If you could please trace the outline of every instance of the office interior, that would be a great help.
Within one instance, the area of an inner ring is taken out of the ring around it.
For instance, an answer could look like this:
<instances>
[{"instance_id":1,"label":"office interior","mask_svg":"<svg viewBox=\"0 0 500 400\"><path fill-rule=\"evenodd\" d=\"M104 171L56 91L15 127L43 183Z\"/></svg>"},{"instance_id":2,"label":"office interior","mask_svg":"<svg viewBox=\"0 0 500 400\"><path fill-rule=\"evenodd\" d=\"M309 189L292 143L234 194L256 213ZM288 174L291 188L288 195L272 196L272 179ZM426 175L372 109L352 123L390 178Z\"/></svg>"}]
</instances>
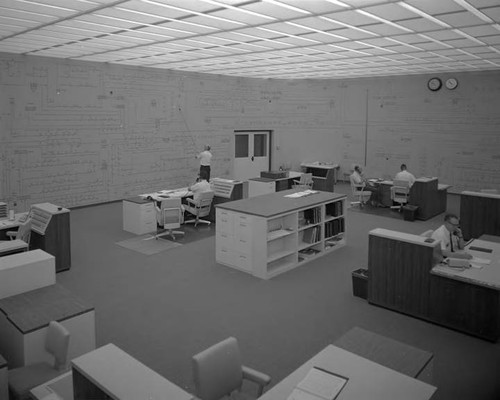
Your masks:
<instances>
[{"instance_id":1,"label":"office interior","mask_svg":"<svg viewBox=\"0 0 500 400\"><path fill-rule=\"evenodd\" d=\"M269 280L262 280L216 263L214 235L153 256L138 255L114 244L134 235L122 230L121 200L157 190L189 186L199 173L196 155L208 143L214 155L211 176L235 180L235 134L269 132L269 170L300 171L302 162L339 164L334 192L347 194L347 209L352 189L343 181L355 164L362 165L368 177L392 179L403 162L416 177L434 177L449 185L446 211L460 214L460 192L500 188L499 164L500 46L500 7L494 0L444 1L319 1L151 1L75 2L15 1L0 5L3 27L0 31L0 169L1 173L0 200L22 212L39 203L51 203L71 210L71 269L57 274L55 279L95 306L96 347L112 342L188 392L194 392L190 360L195 353L228 336L238 337L245 361L272 376L274 386L312 356L356 325L434 353L434 399L497 399L500 387L495 378L500 358L497 344L366 303L352 294L352 271L368 264L368 232L378 227L417 234L441 225L444 213L425 221L407 221L346 210L346 247ZM446 87L451 78L459 85ZM214 230L214 224L199 231Z\"/></svg>"}]
</instances>

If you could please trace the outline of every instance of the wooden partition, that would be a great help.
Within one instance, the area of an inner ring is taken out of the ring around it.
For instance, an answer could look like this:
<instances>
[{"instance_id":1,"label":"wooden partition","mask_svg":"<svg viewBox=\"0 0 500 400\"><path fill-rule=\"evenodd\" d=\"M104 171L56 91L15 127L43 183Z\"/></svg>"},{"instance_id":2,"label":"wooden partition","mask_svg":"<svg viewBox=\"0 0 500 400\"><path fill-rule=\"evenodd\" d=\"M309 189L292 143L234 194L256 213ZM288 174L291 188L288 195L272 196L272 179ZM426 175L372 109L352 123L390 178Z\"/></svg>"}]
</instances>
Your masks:
<instances>
[{"instance_id":1,"label":"wooden partition","mask_svg":"<svg viewBox=\"0 0 500 400\"><path fill-rule=\"evenodd\" d=\"M500 195L496 194L467 191L461 192L460 207L460 218L461 228L465 239L478 238L484 234L500 236Z\"/></svg>"},{"instance_id":2,"label":"wooden partition","mask_svg":"<svg viewBox=\"0 0 500 400\"><path fill-rule=\"evenodd\" d=\"M440 185L437 178L418 178L413 185L410 191L409 204L414 205L419 207L417 213L417 219L426 220L446 211L446 201L448 185Z\"/></svg>"}]
</instances>

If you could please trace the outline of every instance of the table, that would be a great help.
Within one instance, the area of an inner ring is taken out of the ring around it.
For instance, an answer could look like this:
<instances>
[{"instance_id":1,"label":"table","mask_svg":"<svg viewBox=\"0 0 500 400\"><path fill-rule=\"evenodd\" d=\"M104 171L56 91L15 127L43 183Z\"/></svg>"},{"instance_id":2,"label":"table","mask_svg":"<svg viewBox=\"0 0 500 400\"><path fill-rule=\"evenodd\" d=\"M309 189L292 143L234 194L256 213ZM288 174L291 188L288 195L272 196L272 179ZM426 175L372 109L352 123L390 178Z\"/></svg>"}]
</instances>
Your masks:
<instances>
[{"instance_id":1,"label":"table","mask_svg":"<svg viewBox=\"0 0 500 400\"><path fill-rule=\"evenodd\" d=\"M346 350L396 371L430 384L432 383L433 363L433 354L431 353L398 341L355 326L333 343L335 345Z\"/></svg>"},{"instance_id":2,"label":"table","mask_svg":"<svg viewBox=\"0 0 500 400\"><path fill-rule=\"evenodd\" d=\"M110 343L97 349L72 360L73 381L74 395L75 400L86 400L92 398L121 400L158 399L192 400L193 396L146 366L115 345Z\"/></svg>"},{"instance_id":3,"label":"table","mask_svg":"<svg viewBox=\"0 0 500 400\"><path fill-rule=\"evenodd\" d=\"M54 392L58 397L52 400L74 400L73 391L73 386L72 371L69 371L40 385L30 390L31 397L35 400L46 400L46 396L52 395Z\"/></svg>"},{"instance_id":4,"label":"table","mask_svg":"<svg viewBox=\"0 0 500 400\"><path fill-rule=\"evenodd\" d=\"M41 361L52 362L53 358L45 349L46 330L50 321L55 320L59 322L67 328L71 335L68 354L70 359L95 349L95 315L94 308L83 301L61 285L55 284L6 298L0 300L0 352L7 360L11 369Z\"/></svg>"},{"instance_id":5,"label":"table","mask_svg":"<svg viewBox=\"0 0 500 400\"><path fill-rule=\"evenodd\" d=\"M301 366L259 398L259 400L286 400L298 382L302 380L312 367L317 366L350 379L335 400L359 400L363 399L378 400L398 399L413 400L420 400L431 399L436 389L435 387L390 369L333 345L329 345Z\"/></svg>"}]
</instances>

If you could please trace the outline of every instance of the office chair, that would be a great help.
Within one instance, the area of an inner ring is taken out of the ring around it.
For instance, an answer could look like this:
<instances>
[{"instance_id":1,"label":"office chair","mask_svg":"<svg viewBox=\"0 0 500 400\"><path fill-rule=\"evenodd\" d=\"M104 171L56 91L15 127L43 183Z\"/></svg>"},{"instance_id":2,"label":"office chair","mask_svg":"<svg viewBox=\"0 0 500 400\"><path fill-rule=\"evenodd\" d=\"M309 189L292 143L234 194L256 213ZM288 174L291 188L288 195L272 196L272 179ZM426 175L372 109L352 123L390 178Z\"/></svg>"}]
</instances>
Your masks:
<instances>
[{"instance_id":1,"label":"office chair","mask_svg":"<svg viewBox=\"0 0 500 400\"><path fill-rule=\"evenodd\" d=\"M256 399L262 395L265 386L269 384L271 380L269 376L263 373L242 365L240 352L237 340L233 337L228 338L193 356L192 361L194 382L195 384L195 395L201 400L218 400L227 398L233 400L249 400ZM258 384L257 396L252 396L249 394L241 392L243 378Z\"/></svg>"},{"instance_id":2,"label":"office chair","mask_svg":"<svg viewBox=\"0 0 500 400\"><path fill-rule=\"evenodd\" d=\"M28 218L25 222L20 225L17 231L7 231L6 234L10 239L11 240L21 240L25 242L29 245L31 236L31 218Z\"/></svg>"},{"instance_id":3,"label":"office chair","mask_svg":"<svg viewBox=\"0 0 500 400\"><path fill-rule=\"evenodd\" d=\"M407 204L409 199L410 186L408 181L400 180L394 180L391 189L391 200L399 205L391 206L391 209L396 209L399 211L401 211L404 204Z\"/></svg>"},{"instance_id":4,"label":"office chair","mask_svg":"<svg viewBox=\"0 0 500 400\"><path fill-rule=\"evenodd\" d=\"M200 223L204 223L210 225L211 221L200 219L201 217L205 217L209 215L214 195L214 191L210 191L206 192L202 192L197 194L197 200L187 199L188 204L184 206L185 210L186 211L195 216L195 219L185 221L185 224L194 223L195 227Z\"/></svg>"},{"instance_id":5,"label":"office chair","mask_svg":"<svg viewBox=\"0 0 500 400\"><path fill-rule=\"evenodd\" d=\"M20 225L17 231L7 231L6 234L10 239L9 241L0 241L0 256L11 254L15 252L24 251L28 251L29 249L31 234L31 220L27 219L24 223Z\"/></svg>"},{"instance_id":6,"label":"office chair","mask_svg":"<svg viewBox=\"0 0 500 400\"><path fill-rule=\"evenodd\" d=\"M310 189L314 188L313 187L313 177L312 179L313 174L311 173L304 173L300 176L299 180L293 180L293 188Z\"/></svg>"},{"instance_id":7,"label":"office chair","mask_svg":"<svg viewBox=\"0 0 500 400\"><path fill-rule=\"evenodd\" d=\"M183 218L183 213L182 209L181 198L170 198L161 201L160 207L156 206L157 214L157 220L158 224L166 230L162 233L155 235L155 239L165 236L169 236L175 241L175 235L184 235L186 232L173 230L176 228L180 228Z\"/></svg>"},{"instance_id":8,"label":"office chair","mask_svg":"<svg viewBox=\"0 0 500 400\"><path fill-rule=\"evenodd\" d=\"M366 187L365 183L359 184L355 183L352 175L350 175L350 182L353 196L355 200L350 202L351 206L355 205L359 205L361 207L367 203L371 196L371 192L369 191L364 191L365 185Z\"/></svg>"},{"instance_id":9,"label":"office chair","mask_svg":"<svg viewBox=\"0 0 500 400\"><path fill-rule=\"evenodd\" d=\"M54 360L53 364L42 362L13 369L8 371L8 383L11 400L26 400L31 398L29 393L31 389L60 375L66 371L68 366L68 351L70 338L70 334L65 327L55 321L51 321L48 325L45 342L45 349L53 356Z\"/></svg>"}]
</instances>

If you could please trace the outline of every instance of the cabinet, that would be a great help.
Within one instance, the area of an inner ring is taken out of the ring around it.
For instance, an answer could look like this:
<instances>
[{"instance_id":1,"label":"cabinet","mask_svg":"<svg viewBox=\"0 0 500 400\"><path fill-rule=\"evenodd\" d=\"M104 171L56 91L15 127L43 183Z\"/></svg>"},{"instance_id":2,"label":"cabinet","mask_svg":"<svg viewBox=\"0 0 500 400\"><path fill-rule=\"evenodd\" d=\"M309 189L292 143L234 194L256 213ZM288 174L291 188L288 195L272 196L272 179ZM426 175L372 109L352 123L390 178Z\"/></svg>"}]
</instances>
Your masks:
<instances>
[{"instance_id":1,"label":"cabinet","mask_svg":"<svg viewBox=\"0 0 500 400\"><path fill-rule=\"evenodd\" d=\"M345 226L344 213L346 196L332 193L320 192L306 197L294 198L284 197L301 190L293 189L222 204L217 206L216 215L216 259L218 263L238 269L263 279L267 279L287 271L345 245Z\"/></svg>"},{"instance_id":2,"label":"cabinet","mask_svg":"<svg viewBox=\"0 0 500 400\"><path fill-rule=\"evenodd\" d=\"M338 164L305 163L304 163L302 163L301 167L304 173L312 173L313 177L313 189L318 190L333 192L334 190L334 185L337 180L336 174L339 168Z\"/></svg>"},{"instance_id":3,"label":"cabinet","mask_svg":"<svg viewBox=\"0 0 500 400\"><path fill-rule=\"evenodd\" d=\"M137 197L123 200L123 230L139 235L154 232L156 232L157 227L156 222L156 212L154 204L151 200L144 199Z\"/></svg>"}]
</instances>

